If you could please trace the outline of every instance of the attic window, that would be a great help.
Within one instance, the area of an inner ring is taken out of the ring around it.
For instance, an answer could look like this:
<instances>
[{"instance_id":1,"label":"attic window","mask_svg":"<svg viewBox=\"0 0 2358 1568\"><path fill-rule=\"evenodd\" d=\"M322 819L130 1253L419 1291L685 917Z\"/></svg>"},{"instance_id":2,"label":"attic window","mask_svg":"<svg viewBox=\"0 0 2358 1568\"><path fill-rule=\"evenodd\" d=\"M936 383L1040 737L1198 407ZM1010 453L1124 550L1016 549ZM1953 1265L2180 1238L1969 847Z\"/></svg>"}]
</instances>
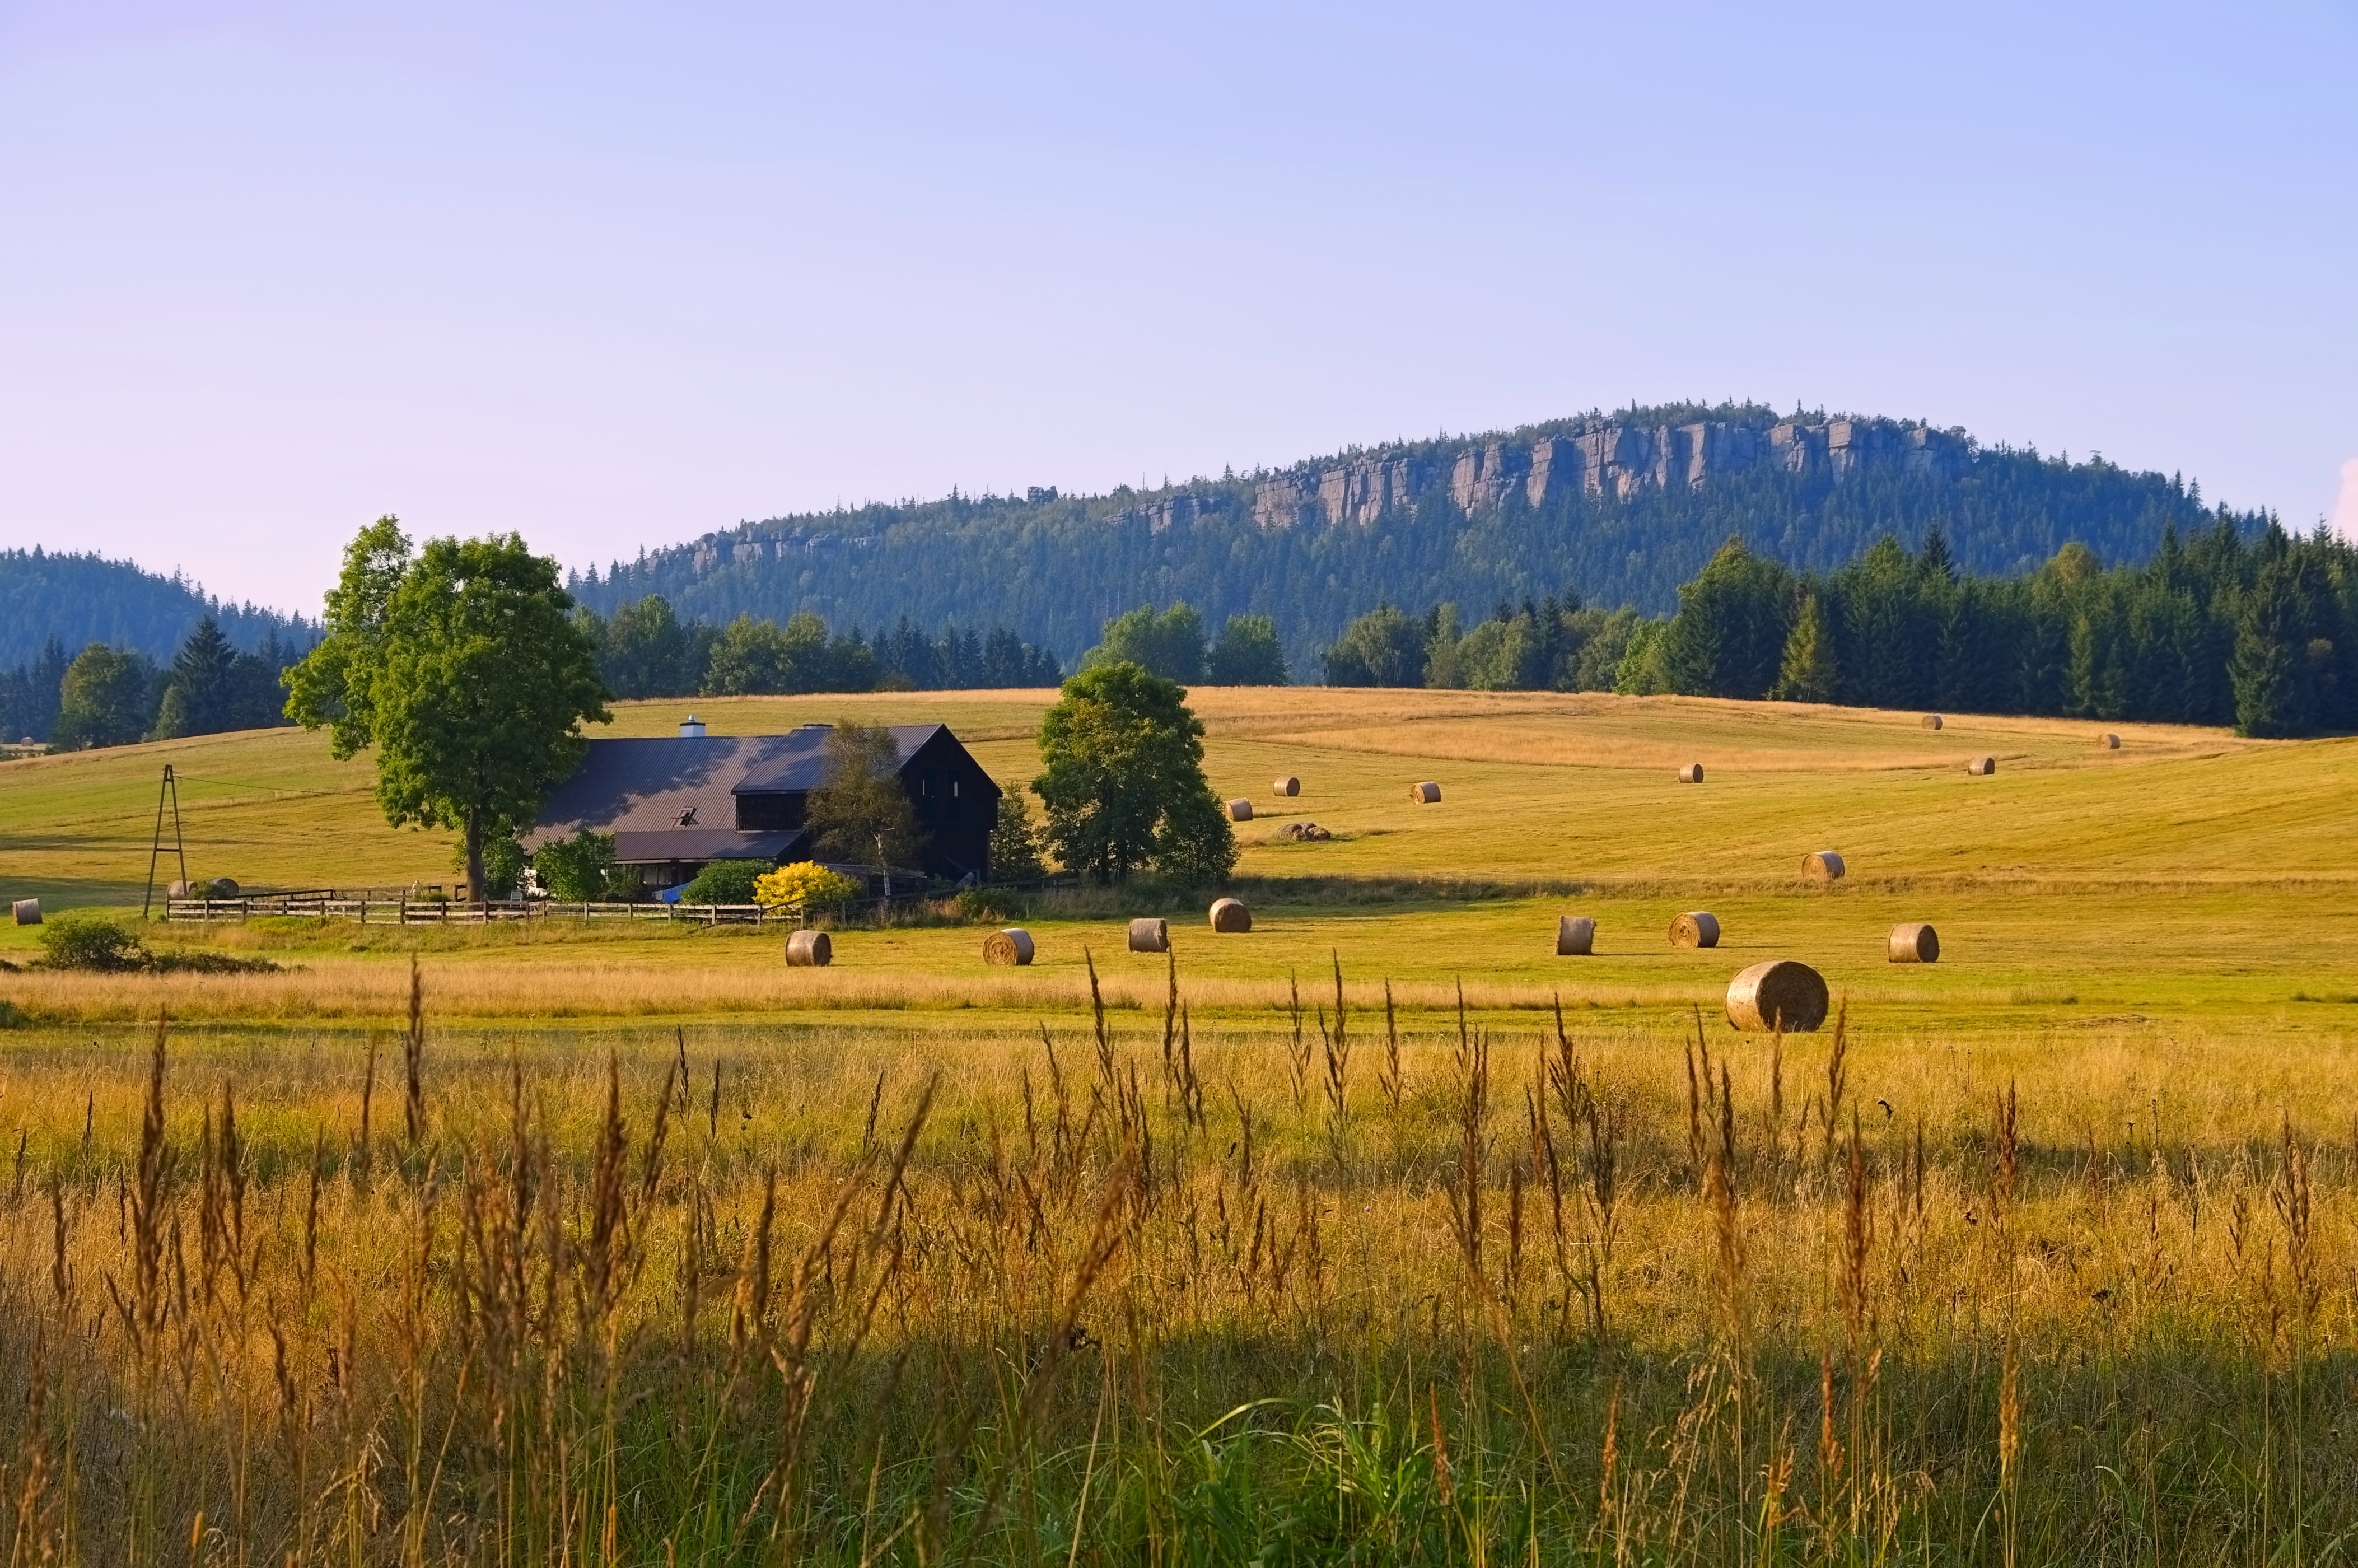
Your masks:
<instances>
[{"instance_id":1,"label":"attic window","mask_svg":"<svg viewBox=\"0 0 2358 1568\"><path fill-rule=\"evenodd\" d=\"M675 827L683 827L697 826L697 807L691 806L679 812L675 818Z\"/></svg>"}]
</instances>

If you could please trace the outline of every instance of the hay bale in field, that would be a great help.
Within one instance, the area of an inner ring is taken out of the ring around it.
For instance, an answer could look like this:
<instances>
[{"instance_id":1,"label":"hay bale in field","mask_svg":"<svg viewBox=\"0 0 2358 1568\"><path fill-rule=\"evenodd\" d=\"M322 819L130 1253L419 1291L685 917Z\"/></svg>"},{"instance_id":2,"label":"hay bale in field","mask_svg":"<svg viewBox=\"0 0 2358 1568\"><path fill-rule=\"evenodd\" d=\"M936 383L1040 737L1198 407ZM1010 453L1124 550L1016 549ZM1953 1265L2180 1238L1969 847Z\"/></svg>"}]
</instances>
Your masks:
<instances>
[{"instance_id":1,"label":"hay bale in field","mask_svg":"<svg viewBox=\"0 0 2358 1568\"><path fill-rule=\"evenodd\" d=\"M2120 747L2120 738L2117 733L2106 732L2100 735L2097 741L2098 749L2117 751Z\"/></svg>"},{"instance_id":2,"label":"hay bale in field","mask_svg":"<svg viewBox=\"0 0 2358 1568\"><path fill-rule=\"evenodd\" d=\"M1275 779L1273 783L1273 792L1278 797L1290 798L1298 796L1301 791L1301 782L1297 776L1286 775Z\"/></svg>"},{"instance_id":3,"label":"hay bale in field","mask_svg":"<svg viewBox=\"0 0 2358 1568\"><path fill-rule=\"evenodd\" d=\"M1924 923L1902 923L1892 927L1887 939L1887 958L1890 963L1932 963L1937 961L1940 949L1939 939L1933 927Z\"/></svg>"},{"instance_id":4,"label":"hay bale in field","mask_svg":"<svg viewBox=\"0 0 2358 1568\"><path fill-rule=\"evenodd\" d=\"M985 937L982 951L985 963L995 966L1028 966L1033 961L1034 945L1030 934L1022 928L1006 928L990 934Z\"/></svg>"},{"instance_id":5,"label":"hay bale in field","mask_svg":"<svg viewBox=\"0 0 2358 1568\"><path fill-rule=\"evenodd\" d=\"M1252 820L1254 813L1252 802L1249 798L1238 797L1227 802L1227 811L1231 821L1243 822Z\"/></svg>"},{"instance_id":6,"label":"hay bale in field","mask_svg":"<svg viewBox=\"0 0 2358 1568\"><path fill-rule=\"evenodd\" d=\"M1669 940L1673 946L1704 948L1715 947L1720 936L1720 926L1714 915L1705 912L1688 912L1676 916L1670 928Z\"/></svg>"},{"instance_id":7,"label":"hay bale in field","mask_svg":"<svg viewBox=\"0 0 2358 1568\"><path fill-rule=\"evenodd\" d=\"M1411 785L1409 794L1412 801L1418 804L1435 804L1441 801L1441 788L1437 782L1424 781Z\"/></svg>"},{"instance_id":8,"label":"hay bale in field","mask_svg":"<svg viewBox=\"0 0 2358 1568\"><path fill-rule=\"evenodd\" d=\"M1678 776L1680 782L1689 784L1701 784L1704 776L1703 765L1699 762L1693 762L1680 767Z\"/></svg>"},{"instance_id":9,"label":"hay bale in field","mask_svg":"<svg viewBox=\"0 0 2358 1568\"><path fill-rule=\"evenodd\" d=\"M1812 968L1793 960L1769 960L1744 969L1731 983L1726 995L1725 1011L1730 1026L1746 1032L1810 1032L1821 1027L1829 1009L1829 991L1823 979Z\"/></svg>"},{"instance_id":10,"label":"hay bale in field","mask_svg":"<svg viewBox=\"0 0 2358 1568\"><path fill-rule=\"evenodd\" d=\"M785 946L785 960L789 967L825 967L831 963L831 939L826 932L800 929L788 937Z\"/></svg>"},{"instance_id":11,"label":"hay bale in field","mask_svg":"<svg viewBox=\"0 0 2358 1568\"><path fill-rule=\"evenodd\" d=\"M1557 956L1591 956L1596 923L1592 917L1565 915L1560 917L1555 950Z\"/></svg>"},{"instance_id":12,"label":"hay bale in field","mask_svg":"<svg viewBox=\"0 0 2358 1568\"><path fill-rule=\"evenodd\" d=\"M1128 929L1128 949L1139 953L1161 953L1168 950L1168 925L1163 919L1148 917L1130 920Z\"/></svg>"},{"instance_id":13,"label":"hay bale in field","mask_svg":"<svg viewBox=\"0 0 2358 1568\"><path fill-rule=\"evenodd\" d=\"M1969 761L1965 765L1965 770L1969 774L1976 776L1985 776L1994 775L1996 769L1996 759L1991 756L1983 756Z\"/></svg>"},{"instance_id":14,"label":"hay bale in field","mask_svg":"<svg viewBox=\"0 0 2358 1568\"><path fill-rule=\"evenodd\" d=\"M1274 836L1277 839L1296 842L1329 842L1333 837L1332 832L1313 822L1297 822L1288 823L1278 830Z\"/></svg>"},{"instance_id":15,"label":"hay bale in field","mask_svg":"<svg viewBox=\"0 0 2358 1568\"><path fill-rule=\"evenodd\" d=\"M168 900L189 900L203 896L204 884L186 880L177 880L168 884L167 894Z\"/></svg>"},{"instance_id":16,"label":"hay bale in field","mask_svg":"<svg viewBox=\"0 0 2358 1568\"><path fill-rule=\"evenodd\" d=\"M1222 934L1238 934L1250 931L1252 923L1250 913L1245 904L1233 897L1222 897L1209 907L1209 920L1212 929Z\"/></svg>"},{"instance_id":17,"label":"hay bale in field","mask_svg":"<svg viewBox=\"0 0 2358 1568\"><path fill-rule=\"evenodd\" d=\"M1802 869L1805 881L1823 885L1828 885L1844 876L1846 868L1840 853L1831 850L1821 850L1805 857Z\"/></svg>"},{"instance_id":18,"label":"hay bale in field","mask_svg":"<svg viewBox=\"0 0 2358 1568\"><path fill-rule=\"evenodd\" d=\"M1943 728L1943 718L1938 714L1926 714L1920 720L1921 727L1926 730L1937 731Z\"/></svg>"},{"instance_id":19,"label":"hay bale in field","mask_svg":"<svg viewBox=\"0 0 2358 1568\"><path fill-rule=\"evenodd\" d=\"M14 924L19 926L37 925L43 924L39 899L36 897L13 901L12 908Z\"/></svg>"},{"instance_id":20,"label":"hay bale in field","mask_svg":"<svg viewBox=\"0 0 2358 1568\"><path fill-rule=\"evenodd\" d=\"M240 897L240 885L233 879L223 877L213 879L210 884L209 897L218 900L231 900Z\"/></svg>"}]
</instances>

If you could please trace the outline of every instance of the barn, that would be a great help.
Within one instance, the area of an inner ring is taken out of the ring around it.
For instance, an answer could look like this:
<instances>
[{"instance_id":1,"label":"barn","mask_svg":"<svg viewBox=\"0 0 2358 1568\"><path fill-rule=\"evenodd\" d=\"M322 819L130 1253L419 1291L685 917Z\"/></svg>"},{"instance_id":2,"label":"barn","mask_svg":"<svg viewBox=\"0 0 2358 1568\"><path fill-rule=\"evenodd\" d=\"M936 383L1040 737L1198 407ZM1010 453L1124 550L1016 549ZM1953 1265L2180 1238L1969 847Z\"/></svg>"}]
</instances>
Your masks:
<instances>
[{"instance_id":1,"label":"barn","mask_svg":"<svg viewBox=\"0 0 2358 1568\"><path fill-rule=\"evenodd\" d=\"M751 860L777 864L816 858L805 822L809 793L825 781L827 725L806 725L785 734L712 737L692 714L674 737L591 740L580 770L549 795L533 831L522 840L526 849L586 830L614 836L617 860L650 886L676 886L711 860ZM925 840L916 869L946 880L989 876L989 844L1001 791L946 725L916 724L889 727L901 760L899 777Z\"/></svg>"}]
</instances>

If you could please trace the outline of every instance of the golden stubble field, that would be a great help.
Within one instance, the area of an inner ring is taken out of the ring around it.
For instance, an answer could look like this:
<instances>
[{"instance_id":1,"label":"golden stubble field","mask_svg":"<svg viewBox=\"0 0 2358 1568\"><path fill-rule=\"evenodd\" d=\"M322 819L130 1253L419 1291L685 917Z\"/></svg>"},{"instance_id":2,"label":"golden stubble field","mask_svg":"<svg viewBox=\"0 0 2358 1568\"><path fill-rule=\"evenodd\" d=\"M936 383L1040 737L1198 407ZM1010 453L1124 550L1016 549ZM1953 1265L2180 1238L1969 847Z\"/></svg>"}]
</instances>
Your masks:
<instances>
[{"instance_id":1,"label":"golden stubble field","mask_svg":"<svg viewBox=\"0 0 2358 1568\"><path fill-rule=\"evenodd\" d=\"M158 935L276 958L273 975L146 977L0 973L26 1026L0 1033L0 1132L17 1138L0 1252L0 1441L14 1554L84 1561L633 1562L2307 1561L2342 1556L2358 1519L2358 1068L2341 829L2358 796L2352 742L2261 744L2176 730L2000 720L1661 699L1304 690L1198 693L1215 786L1266 808L1240 831L1253 933L1216 938L1186 895L1087 892L1050 899L1033 969L988 970L972 925L840 931L831 969L786 971L773 934L611 925L446 932L277 924ZM280 884L446 879L447 843L376 822L364 764L330 764L319 738L276 732L0 766L0 881L58 903L135 903L160 761L184 771L193 870ZM698 702L720 731L843 717L948 720L1003 782L1029 777L1041 692ZM1850 1009L1840 1035L1735 1036L1716 1013L1729 975L1769 955L1815 963ZM1938 966L1885 964L1882 934L1901 918L1940 926ZM1169 914L1176 969L1120 949L1124 915ZM1727 926L1716 951L1670 949L1669 918L1701 906ZM1598 916L1597 957L1552 957L1557 914ZM1801 857L1833 848L1853 873L1832 891L1801 884ZM665 732L687 704L622 708L623 732ZM1293 818L1333 828L1330 845L1270 842Z\"/></svg>"}]
</instances>

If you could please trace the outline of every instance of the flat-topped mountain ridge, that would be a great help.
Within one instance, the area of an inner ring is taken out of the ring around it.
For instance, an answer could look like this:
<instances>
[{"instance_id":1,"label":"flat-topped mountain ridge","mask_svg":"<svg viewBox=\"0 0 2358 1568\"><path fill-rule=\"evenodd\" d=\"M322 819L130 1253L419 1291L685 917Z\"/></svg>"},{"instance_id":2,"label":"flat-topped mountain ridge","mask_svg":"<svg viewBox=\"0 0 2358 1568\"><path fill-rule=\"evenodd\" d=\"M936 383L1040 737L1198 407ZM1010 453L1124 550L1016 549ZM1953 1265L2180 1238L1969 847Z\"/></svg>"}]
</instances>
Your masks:
<instances>
[{"instance_id":1,"label":"flat-topped mountain ridge","mask_svg":"<svg viewBox=\"0 0 2358 1568\"><path fill-rule=\"evenodd\" d=\"M1549 596L1660 613L1731 534L1798 568L1837 567L1889 533L1912 548L1938 526L1963 568L1985 573L2030 569L2074 540L2109 562L2145 559L2168 526L2259 528L2263 514L2212 506L2182 478L1978 442L1965 430L1881 416L1776 411L1759 404L1673 405L1597 412L1477 435L1395 441L1259 470L1084 497L1052 488L853 507L745 523L577 577L574 591L600 611L660 592L683 616L719 622L745 612L780 620L806 610L838 626L1003 625L1070 658L1094 642L1105 619L1141 603L1187 600L1214 622L1248 611L1275 616L1298 679L1349 619L1383 600L1417 606L1452 599L1472 612Z\"/></svg>"}]
</instances>

